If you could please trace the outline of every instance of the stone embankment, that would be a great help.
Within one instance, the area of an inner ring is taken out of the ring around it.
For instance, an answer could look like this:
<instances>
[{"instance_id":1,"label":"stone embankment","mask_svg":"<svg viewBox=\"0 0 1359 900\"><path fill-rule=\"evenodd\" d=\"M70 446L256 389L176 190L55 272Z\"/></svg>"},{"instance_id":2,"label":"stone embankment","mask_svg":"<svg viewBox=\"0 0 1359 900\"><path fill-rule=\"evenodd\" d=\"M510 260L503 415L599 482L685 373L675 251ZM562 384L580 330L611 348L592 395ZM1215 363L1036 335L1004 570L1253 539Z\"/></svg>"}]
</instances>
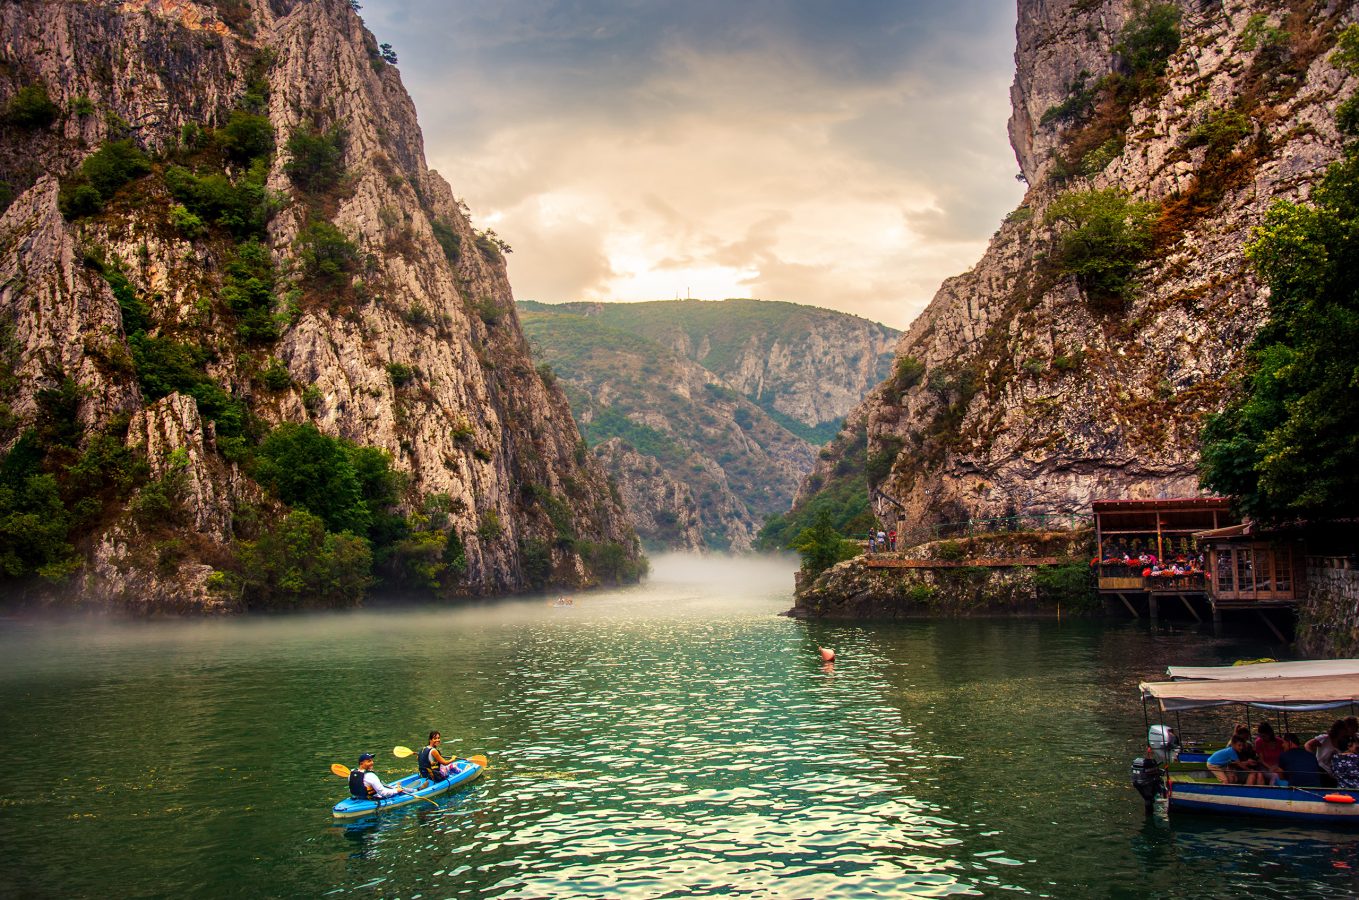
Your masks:
<instances>
[{"instance_id":1,"label":"stone embankment","mask_svg":"<svg viewBox=\"0 0 1359 900\"><path fill-rule=\"evenodd\" d=\"M1298 611L1297 652L1303 657L1344 658L1359 656L1359 570L1353 567L1352 557L1309 557L1306 571L1307 591Z\"/></svg>"},{"instance_id":2,"label":"stone embankment","mask_svg":"<svg viewBox=\"0 0 1359 900\"><path fill-rule=\"evenodd\" d=\"M795 605L788 615L809 618L898 618L938 616L1049 615L1090 615L1100 609L1088 572L1092 533L1084 531L1009 533L933 542L895 553L868 553L843 561L810 581L799 574Z\"/></svg>"}]
</instances>

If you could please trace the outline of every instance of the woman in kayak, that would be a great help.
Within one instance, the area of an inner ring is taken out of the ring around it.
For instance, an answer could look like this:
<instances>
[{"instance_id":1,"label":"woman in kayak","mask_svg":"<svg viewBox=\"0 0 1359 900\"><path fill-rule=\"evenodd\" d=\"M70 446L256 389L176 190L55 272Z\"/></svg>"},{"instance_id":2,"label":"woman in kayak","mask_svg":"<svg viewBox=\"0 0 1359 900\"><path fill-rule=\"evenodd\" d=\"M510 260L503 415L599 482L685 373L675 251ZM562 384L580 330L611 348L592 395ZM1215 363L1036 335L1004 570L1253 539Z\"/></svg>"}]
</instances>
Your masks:
<instances>
[{"instance_id":1,"label":"woman in kayak","mask_svg":"<svg viewBox=\"0 0 1359 900\"><path fill-rule=\"evenodd\" d=\"M358 768L352 770L349 779L349 787L353 798L361 800L380 800L403 793L400 789L384 785L376 773L372 771L374 763L374 754L364 753L359 756Z\"/></svg>"},{"instance_id":2,"label":"woman in kayak","mask_svg":"<svg viewBox=\"0 0 1359 900\"><path fill-rule=\"evenodd\" d=\"M437 730L430 732L427 746L421 749L418 756L418 768L421 776L430 781L438 781L448 778L454 764L455 760L444 757L440 752L441 734Z\"/></svg>"}]
</instances>

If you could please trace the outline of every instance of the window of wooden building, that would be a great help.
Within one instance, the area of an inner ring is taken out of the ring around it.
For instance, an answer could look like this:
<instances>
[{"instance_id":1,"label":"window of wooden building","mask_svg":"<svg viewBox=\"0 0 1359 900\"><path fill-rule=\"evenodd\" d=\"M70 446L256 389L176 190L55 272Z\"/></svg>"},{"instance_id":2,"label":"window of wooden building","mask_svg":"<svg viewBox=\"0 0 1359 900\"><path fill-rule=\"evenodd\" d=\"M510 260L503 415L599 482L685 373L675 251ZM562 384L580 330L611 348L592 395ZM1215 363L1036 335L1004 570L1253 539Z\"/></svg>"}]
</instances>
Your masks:
<instances>
[{"instance_id":1,"label":"window of wooden building","mask_svg":"<svg viewBox=\"0 0 1359 900\"><path fill-rule=\"evenodd\" d=\"M1232 600L1295 600L1296 577L1295 568L1299 561L1291 546L1262 543L1216 544L1210 548L1211 570L1214 574L1211 590L1215 599Z\"/></svg>"}]
</instances>

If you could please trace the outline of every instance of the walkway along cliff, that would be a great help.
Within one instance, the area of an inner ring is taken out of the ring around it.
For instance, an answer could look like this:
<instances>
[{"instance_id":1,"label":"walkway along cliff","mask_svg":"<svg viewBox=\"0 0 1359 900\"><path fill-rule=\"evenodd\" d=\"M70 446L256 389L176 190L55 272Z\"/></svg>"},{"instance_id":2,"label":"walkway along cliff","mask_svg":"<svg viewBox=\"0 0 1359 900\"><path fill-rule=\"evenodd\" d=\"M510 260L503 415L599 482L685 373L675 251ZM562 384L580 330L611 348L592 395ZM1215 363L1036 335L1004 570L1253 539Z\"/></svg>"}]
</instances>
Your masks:
<instances>
[{"instance_id":1,"label":"walkway along cliff","mask_svg":"<svg viewBox=\"0 0 1359 900\"><path fill-rule=\"evenodd\" d=\"M0 388L0 498L6 523L0 551L8 591L149 609L203 610L355 601L379 578L386 588L437 595L482 594L637 577L640 547L604 475L585 451L561 390L535 371L516 316L499 238L475 231L444 178L426 167L416 113L393 64L345 0L193 3L182 0L37 2L0 6L0 102L6 113L0 152L0 349L6 360Z\"/></svg>"}]
</instances>

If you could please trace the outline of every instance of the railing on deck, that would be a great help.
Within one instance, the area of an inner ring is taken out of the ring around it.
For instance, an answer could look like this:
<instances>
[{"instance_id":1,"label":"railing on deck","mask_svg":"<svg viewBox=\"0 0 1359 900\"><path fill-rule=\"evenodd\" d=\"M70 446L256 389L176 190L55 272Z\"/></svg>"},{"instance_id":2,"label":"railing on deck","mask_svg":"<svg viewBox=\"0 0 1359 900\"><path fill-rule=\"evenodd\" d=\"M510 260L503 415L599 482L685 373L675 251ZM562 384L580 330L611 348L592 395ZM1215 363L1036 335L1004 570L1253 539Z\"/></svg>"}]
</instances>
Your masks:
<instances>
[{"instance_id":1,"label":"railing on deck","mask_svg":"<svg viewBox=\"0 0 1359 900\"><path fill-rule=\"evenodd\" d=\"M1102 590L1146 591L1172 593L1204 593L1207 589L1205 575L1202 571L1177 574L1167 572L1151 575L1143 575L1150 567L1143 563L1110 563L1098 564L1098 586Z\"/></svg>"}]
</instances>

